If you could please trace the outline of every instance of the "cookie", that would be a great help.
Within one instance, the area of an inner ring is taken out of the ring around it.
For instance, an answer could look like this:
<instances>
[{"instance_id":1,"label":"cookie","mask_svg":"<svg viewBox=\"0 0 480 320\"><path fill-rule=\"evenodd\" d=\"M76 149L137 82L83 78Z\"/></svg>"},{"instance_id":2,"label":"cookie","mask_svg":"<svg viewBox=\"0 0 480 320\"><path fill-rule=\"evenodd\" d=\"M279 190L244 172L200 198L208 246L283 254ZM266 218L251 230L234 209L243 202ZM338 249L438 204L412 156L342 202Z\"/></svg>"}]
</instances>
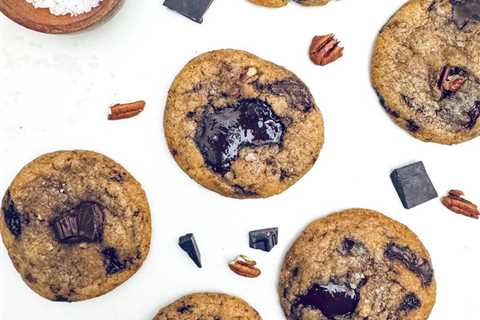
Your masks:
<instances>
[{"instance_id":1,"label":"cookie","mask_svg":"<svg viewBox=\"0 0 480 320\"><path fill-rule=\"evenodd\" d=\"M23 168L11 184L2 201L0 223L0 231L5 245L15 267L27 285L41 296L54 301L79 301L102 295L126 281L139 269L148 254L151 235L151 221L148 203L141 185L120 165L103 155L88 151L60 151L41 156Z\"/></svg>"},{"instance_id":2,"label":"cookie","mask_svg":"<svg viewBox=\"0 0 480 320\"><path fill-rule=\"evenodd\" d=\"M274 8L277 8L285 6L288 4L288 0L248 0L251 2L257 5Z\"/></svg>"},{"instance_id":3,"label":"cookie","mask_svg":"<svg viewBox=\"0 0 480 320\"><path fill-rule=\"evenodd\" d=\"M238 298L224 294L214 293L198 293L189 295L183 297L159 311L153 320L168 320L172 319L181 320L255 320L260 320L261 318L257 311L250 306L244 301Z\"/></svg>"},{"instance_id":4,"label":"cookie","mask_svg":"<svg viewBox=\"0 0 480 320\"><path fill-rule=\"evenodd\" d=\"M456 144L475 138L480 134L480 63L480 0L411 0L404 5L388 22L379 33L375 46L372 63L372 82L383 106L396 123L416 138L426 141L447 144Z\"/></svg>"},{"instance_id":5,"label":"cookie","mask_svg":"<svg viewBox=\"0 0 480 320\"><path fill-rule=\"evenodd\" d=\"M283 309L288 319L319 320L370 319L423 320L427 319L435 302L436 286L431 261L427 251L416 235L405 226L377 212L365 209L349 209L315 221L306 228L288 252L281 271L279 286L279 293Z\"/></svg>"},{"instance_id":6,"label":"cookie","mask_svg":"<svg viewBox=\"0 0 480 320\"><path fill-rule=\"evenodd\" d=\"M290 71L243 51L233 50L220 50L203 54L189 62L176 78L169 91L164 119L165 134L170 151L181 168L192 178L205 187L226 196L237 198L249 198L268 197L282 192L299 180L314 165L323 144L323 123L322 116L309 90L303 82Z\"/></svg>"},{"instance_id":7,"label":"cookie","mask_svg":"<svg viewBox=\"0 0 480 320\"><path fill-rule=\"evenodd\" d=\"M258 5L275 8L282 7L288 4L288 0L248 0L251 2ZM302 5L307 6L322 6L327 4L330 0L292 0Z\"/></svg>"}]
</instances>

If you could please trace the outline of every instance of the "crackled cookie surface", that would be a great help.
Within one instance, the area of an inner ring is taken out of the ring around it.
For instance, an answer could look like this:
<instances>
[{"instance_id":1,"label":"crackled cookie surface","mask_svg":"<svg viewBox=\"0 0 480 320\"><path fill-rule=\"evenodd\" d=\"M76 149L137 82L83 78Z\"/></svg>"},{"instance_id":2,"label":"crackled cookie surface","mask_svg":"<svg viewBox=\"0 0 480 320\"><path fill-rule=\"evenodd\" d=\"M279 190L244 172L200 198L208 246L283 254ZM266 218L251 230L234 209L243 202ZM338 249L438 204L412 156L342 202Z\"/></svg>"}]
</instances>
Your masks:
<instances>
[{"instance_id":1,"label":"crackled cookie surface","mask_svg":"<svg viewBox=\"0 0 480 320\"><path fill-rule=\"evenodd\" d=\"M142 187L125 169L112 160L100 154L87 151L62 151L44 155L36 159L21 170L10 186L3 199L0 221L0 230L6 247L15 267L29 287L42 296L54 301L77 301L92 298L108 292L128 279L140 268L149 251L151 227L149 206Z\"/></svg>"},{"instance_id":2,"label":"crackled cookie surface","mask_svg":"<svg viewBox=\"0 0 480 320\"><path fill-rule=\"evenodd\" d=\"M282 192L302 177L315 163L323 143L323 119L309 90L303 82L290 71L246 52L235 50L220 50L203 54L188 63L175 80L169 92L164 123L166 136L170 151L181 168L196 181L207 188L227 196L239 198L266 197Z\"/></svg>"},{"instance_id":3,"label":"crackled cookie surface","mask_svg":"<svg viewBox=\"0 0 480 320\"><path fill-rule=\"evenodd\" d=\"M183 320L260 320L261 318L257 311L255 310L244 301L238 298L224 294L212 293L198 293L185 296L159 311L153 320L171 320L169 319Z\"/></svg>"},{"instance_id":4,"label":"crackled cookie surface","mask_svg":"<svg viewBox=\"0 0 480 320\"><path fill-rule=\"evenodd\" d=\"M405 226L377 212L364 209L352 209L330 215L325 218L314 221L304 231L289 251L281 271L279 286L279 293L283 309L288 319L297 320L365 320L395 319L400 320L424 320L428 318L435 301L436 287L431 260L427 251L415 234Z\"/></svg>"},{"instance_id":5,"label":"crackled cookie surface","mask_svg":"<svg viewBox=\"0 0 480 320\"><path fill-rule=\"evenodd\" d=\"M397 124L419 139L446 144L460 143L480 135L480 0L412 0L403 6L388 22L381 31L378 37L373 58L372 71L372 81L384 107Z\"/></svg>"}]
</instances>

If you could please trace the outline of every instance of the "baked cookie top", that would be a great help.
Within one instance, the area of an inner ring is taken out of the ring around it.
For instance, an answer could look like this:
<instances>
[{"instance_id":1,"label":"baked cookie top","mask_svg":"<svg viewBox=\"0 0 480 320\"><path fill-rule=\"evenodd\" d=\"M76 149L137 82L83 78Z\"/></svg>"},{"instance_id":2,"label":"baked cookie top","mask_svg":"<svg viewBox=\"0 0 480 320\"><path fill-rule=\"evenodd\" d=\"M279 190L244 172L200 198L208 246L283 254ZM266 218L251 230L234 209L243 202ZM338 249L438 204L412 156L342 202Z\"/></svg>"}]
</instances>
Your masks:
<instances>
[{"instance_id":1,"label":"baked cookie top","mask_svg":"<svg viewBox=\"0 0 480 320\"><path fill-rule=\"evenodd\" d=\"M375 320L386 319L423 320L427 319L435 302L436 288L431 261L427 251L415 234L405 226L377 212L364 209L352 209L330 215L313 222L306 228L288 252L280 274L279 291L282 306L288 319L323 319L336 320L353 319L357 320L364 319Z\"/></svg>"},{"instance_id":2,"label":"baked cookie top","mask_svg":"<svg viewBox=\"0 0 480 320\"><path fill-rule=\"evenodd\" d=\"M395 122L415 137L422 140L446 144L455 144L474 138L480 134L480 35L480 0L411 0L404 5L388 22L381 30L375 46L372 64L372 81L383 105Z\"/></svg>"},{"instance_id":3,"label":"baked cookie top","mask_svg":"<svg viewBox=\"0 0 480 320\"><path fill-rule=\"evenodd\" d=\"M36 159L23 168L11 184L3 199L0 223L0 230L6 247L15 267L29 287L45 298L57 301L77 301L92 298L106 293L130 278L140 267L148 254L151 235L150 211L145 194L140 184L121 166L112 160L100 154L88 151L61 151L44 155Z\"/></svg>"},{"instance_id":4,"label":"baked cookie top","mask_svg":"<svg viewBox=\"0 0 480 320\"><path fill-rule=\"evenodd\" d=\"M173 82L168 96L164 119L165 134L172 155L183 170L198 183L209 189L229 197L242 198L267 197L282 192L299 180L315 163L323 143L323 122L321 114L309 90L303 82L290 71L243 51L233 50L219 50L200 55L187 64Z\"/></svg>"},{"instance_id":5,"label":"baked cookie top","mask_svg":"<svg viewBox=\"0 0 480 320\"><path fill-rule=\"evenodd\" d=\"M238 298L224 294L214 293L196 293L183 297L159 311L153 320L171 320L169 319L181 320L260 320L261 318L257 311L255 310L244 301Z\"/></svg>"}]
</instances>

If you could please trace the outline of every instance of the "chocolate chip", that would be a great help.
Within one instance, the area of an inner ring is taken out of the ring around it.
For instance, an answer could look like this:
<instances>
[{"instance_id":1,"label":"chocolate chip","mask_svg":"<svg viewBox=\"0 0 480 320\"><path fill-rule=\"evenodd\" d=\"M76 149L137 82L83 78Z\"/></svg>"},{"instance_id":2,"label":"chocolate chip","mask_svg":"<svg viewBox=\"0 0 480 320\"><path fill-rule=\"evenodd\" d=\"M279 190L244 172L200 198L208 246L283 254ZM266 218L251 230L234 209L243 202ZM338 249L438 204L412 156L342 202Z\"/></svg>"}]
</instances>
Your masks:
<instances>
[{"instance_id":1,"label":"chocolate chip","mask_svg":"<svg viewBox=\"0 0 480 320\"><path fill-rule=\"evenodd\" d=\"M421 307L421 302L415 293L411 292L412 293L408 293L404 298L401 304L399 309L402 311L409 311L417 309Z\"/></svg>"},{"instance_id":2,"label":"chocolate chip","mask_svg":"<svg viewBox=\"0 0 480 320\"><path fill-rule=\"evenodd\" d=\"M425 259L417 256L408 246L401 246L393 242L390 242L385 249L384 253L385 257L391 260L395 260L400 262L408 269L416 274L419 278L423 286L428 286L432 283L433 279L433 271L432 267L429 262Z\"/></svg>"},{"instance_id":3,"label":"chocolate chip","mask_svg":"<svg viewBox=\"0 0 480 320\"><path fill-rule=\"evenodd\" d=\"M322 314L329 319L337 319L337 317L346 317L351 315L355 312L360 300L360 289L367 281L363 281L354 288L352 284L335 281L332 281L326 284L315 284L308 290L306 294L296 298L292 306L292 314L299 319L301 319L303 308L309 308L321 311Z\"/></svg>"},{"instance_id":4,"label":"chocolate chip","mask_svg":"<svg viewBox=\"0 0 480 320\"><path fill-rule=\"evenodd\" d=\"M262 250L268 252L269 252L277 245L278 241L278 228L270 228L264 229L256 230L249 232L249 246L254 249Z\"/></svg>"},{"instance_id":5,"label":"chocolate chip","mask_svg":"<svg viewBox=\"0 0 480 320\"><path fill-rule=\"evenodd\" d=\"M304 112L308 112L312 109L314 105L313 98L310 92L304 83L300 80L296 78L289 78L281 80L268 84L257 84L257 89L260 91L267 92L276 96L284 97L289 105L300 110Z\"/></svg>"},{"instance_id":6,"label":"chocolate chip","mask_svg":"<svg viewBox=\"0 0 480 320\"><path fill-rule=\"evenodd\" d=\"M391 174L391 180L402 202L403 206L407 209L409 209L435 198L439 196L438 195L428 175L422 162L417 162L394 170Z\"/></svg>"},{"instance_id":7,"label":"chocolate chip","mask_svg":"<svg viewBox=\"0 0 480 320\"><path fill-rule=\"evenodd\" d=\"M198 125L195 142L202 154L205 161L210 168L217 173L224 174L230 170L232 161L236 160L241 149L245 147L256 147L268 145L281 145L285 131L285 128L280 119L274 112L269 104L259 99L246 99L240 101L233 105L222 108L216 109L213 112L205 111Z\"/></svg>"},{"instance_id":8,"label":"chocolate chip","mask_svg":"<svg viewBox=\"0 0 480 320\"><path fill-rule=\"evenodd\" d=\"M198 23L203 23L203 17L213 1L214 0L167 0L166 0L163 5L177 12Z\"/></svg>"},{"instance_id":9,"label":"chocolate chip","mask_svg":"<svg viewBox=\"0 0 480 320\"><path fill-rule=\"evenodd\" d=\"M123 182L126 176L127 175L123 172L114 171L112 174L111 179L111 180L115 181L119 183Z\"/></svg>"},{"instance_id":10,"label":"chocolate chip","mask_svg":"<svg viewBox=\"0 0 480 320\"><path fill-rule=\"evenodd\" d=\"M121 260L118 254L116 249L112 247L108 247L104 249L103 248L102 252L105 268L108 275L114 274L122 271L127 267L127 263L126 262Z\"/></svg>"},{"instance_id":11,"label":"chocolate chip","mask_svg":"<svg viewBox=\"0 0 480 320\"><path fill-rule=\"evenodd\" d=\"M342 244L343 251L350 253L355 246L356 245L356 241L350 238L345 238Z\"/></svg>"},{"instance_id":12,"label":"chocolate chip","mask_svg":"<svg viewBox=\"0 0 480 320\"><path fill-rule=\"evenodd\" d=\"M237 184L236 184L232 186L235 190L235 193L241 196L253 197L258 195L256 192L252 191L249 190L244 187Z\"/></svg>"},{"instance_id":13,"label":"chocolate chip","mask_svg":"<svg viewBox=\"0 0 480 320\"><path fill-rule=\"evenodd\" d=\"M480 21L480 0L450 0L453 8L452 16L454 23L459 30L461 30L466 27L469 23L476 22Z\"/></svg>"},{"instance_id":14,"label":"chocolate chip","mask_svg":"<svg viewBox=\"0 0 480 320\"><path fill-rule=\"evenodd\" d=\"M294 267L291 272L292 275L295 279L299 274L299 267Z\"/></svg>"},{"instance_id":15,"label":"chocolate chip","mask_svg":"<svg viewBox=\"0 0 480 320\"><path fill-rule=\"evenodd\" d=\"M356 256L361 255L368 252L367 251L367 250L362 242L356 240L350 237L345 237L340 246L338 250L342 255L351 255Z\"/></svg>"},{"instance_id":16,"label":"chocolate chip","mask_svg":"<svg viewBox=\"0 0 480 320\"><path fill-rule=\"evenodd\" d=\"M280 171L280 181L284 181L290 177L290 174L288 170L282 168Z\"/></svg>"},{"instance_id":17,"label":"chocolate chip","mask_svg":"<svg viewBox=\"0 0 480 320\"><path fill-rule=\"evenodd\" d=\"M406 126L408 130L414 133L416 133L420 128L418 124L413 120L409 119L411 120L406 120Z\"/></svg>"},{"instance_id":18,"label":"chocolate chip","mask_svg":"<svg viewBox=\"0 0 480 320\"><path fill-rule=\"evenodd\" d=\"M60 242L72 244L84 242L97 242L102 239L103 231L104 214L101 208L97 203L91 202L83 202L74 208L66 212L60 214L53 222L53 227L56 239Z\"/></svg>"},{"instance_id":19,"label":"chocolate chip","mask_svg":"<svg viewBox=\"0 0 480 320\"><path fill-rule=\"evenodd\" d=\"M54 301L59 302L69 302L69 299L66 297L59 295L55 295L54 300Z\"/></svg>"},{"instance_id":20,"label":"chocolate chip","mask_svg":"<svg viewBox=\"0 0 480 320\"><path fill-rule=\"evenodd\" d=\"M2 210L4 214L4 220L10 232L17 238L19 238L22 232L22 221L21 214L17 210L14 202L11 197L11 195L8 190L3 200L2 206Z\"/></svg>"},{"instance_id":21,"label":"chocolate chip","mask_svg":"<svg viewBox=\"0 0 480 320\"><path fill-rule=\"evenodd\" d=\"M177 309L177 313L183 314L188 313L190 313L192 311L193 307L192 305L184 305L178 308Z\"/></svg>"},{"instance_id":22,"label":"chocolate chip","mask_svg":"<svg viewBox=\"0 0 480 320\"><path fill-rule=\"evenodd\" d=\"M179 238L179 245L189 256L199 268L202 268L201 257L201 255L197 244L193 234L189 233Z\"/></svg>"},{"instance_id":23,"label":"chocolate chip","mask_svg":"<svg viewBox=\"0 0 480 320\"><path fill-rule=\"evenodd\" d=\"M476 101L474 106L469 112L468 110L468 115L470 119L469 123L467 124L467 128L469 129L473 129L476 125L477 121L480 117L480 101Z\"/></svg>"}]
</instances>

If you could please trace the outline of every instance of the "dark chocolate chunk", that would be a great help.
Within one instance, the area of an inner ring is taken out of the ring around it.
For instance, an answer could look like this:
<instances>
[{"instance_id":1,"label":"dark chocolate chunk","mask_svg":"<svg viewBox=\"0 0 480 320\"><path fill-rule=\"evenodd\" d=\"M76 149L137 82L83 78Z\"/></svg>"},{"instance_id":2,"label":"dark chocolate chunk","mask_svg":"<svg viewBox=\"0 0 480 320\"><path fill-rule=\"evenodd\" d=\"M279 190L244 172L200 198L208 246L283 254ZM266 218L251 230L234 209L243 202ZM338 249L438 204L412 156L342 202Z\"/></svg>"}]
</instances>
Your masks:
<instances>
[{"instance_id":1,"label":"dark chocolate chunk","mask_svg":"<svg viewBox=\"0 0 480 320\"><path fill-rule=\"evenodd\" d=\"M189 233L179 238L179 245L189 256L199 268L202 268L201 257L201 255L195 239L193 234Z\"/></svg>"},{"instance_id":2,"label":"dark chocolate chunk","mask_svg":"<svg viewBox=\"0 0 480 320\"><path fill-rule=\"evenodd\" d=\"M332 281L327 284L314 284L305 295L297 297L292 306L292 313L299 318L301 315L302 309L307 308L318 310L326 317L333 320L339 317L349 316L354 313L360 300L360 289L366 283L362 281L355 289L351 284L345 283L337 283L336 281Z\"/></svg>"},{"instance_id":3,"label":"dark chocolate chunk","mask_svg":"<svg viewBox=\"0 0 480 320\"><path fill-rule=\"evenodd\" d=\"M177 12L198 23L203 23L203 17L213 1L214 0L167 0L164 2L164 6Z\"/></svg>"},{"instance_id":4,"label":"dark chocolate chunk","mask_svg":"<svg viewBox=\"0 0 480 320\"><path fill-rule=\"evenodd\" d=\"M65 213L63 213L53 221L53 227L57 241L71 244L83 242L94 242L102 240L103 230L104 215L101 208L97 203L91 202L82 202L79 205Z\"/></svg>"},{"instance_id":5,"label":"dark chocolate chunk","mask_svg":"<svg viewBox=\"0 0 480 320\"><path fill-rule=\"evenodd\" d=\"M267 229L256 230L249 232L249 244L251 248L256 249L262 250L268 252L272 250L274 246L276 246L278 242L278 228L269 228Z\"/></svg>"},{"instance_id":6,"label":"dark chocolate chunk","mask_svg":"<svg viewBox=\"0 0 480 320\"><path fill-rule=\"evenodd\" d=\"M414 133L418 131L420 128L418 124L413 120L409 119L411 120L406 120L406 126L408 130Z\"/></svg>"},{"instance_id":7,"label":"dark chocolate chunk","mask_svg":"<svg viewBox=\"0 0 480 320\"><path fill-rule=\"evenodd\" d=\"M480 0L450 0L453 7L453 21L458 29L462 30L464 28L470 23L476 22L480 21Z\"/></svg>"},{"instance_id":8,"label":"dark chocolate chunk","mask_svg":"<svg viewBox=\"0 0 480 320\"><path fill-rule=\"evenodd\" d=\"M415 293L411 292L404 297L399 309L402 311L409 311L417 309L421 307L421 302Z\"/></svg>"},{"instance_id":9,"label":"dark chocolate chunk","mask_svg":"<svg viewBox=\"0 0 480 320\"><path fill-rule=\"evenodd\" d=\"M398 261L402 263L405 267L416 274L419 278L423 286L428 286L432 283L433 279L433 269L431 265L428 260L417 256L409 247L405 246L401 246L393 242L390 242L385 249L384 254L387 259L394 261Z\"/></svg>"},{"instance_id":10,"label":"dark chocolate chunk","mask_svg":"<svg viewBox=\"0 0 480 320\"><path fill-rule=\"evenodd\" d=\"M357 256L362 255L368 252L363 243L350 237L345 237L342 242L339 246L338 251L343 255Z\"/></svg>"},{"instance_id":11,"label":"dark chocolate chunk","mask_svg":"<svg viewBox=\"0 0 480 320\"><path fill-rule=\"evenodd\" d=\"M69 299L66 297L59 295L55 295L54 300L54 301L59 302L69 302Z\"/></svg>"},{"instance_id":12,"label":"dark chocolate chunk","mask_svg":"<svg viewBox=\"0 0 480 320\"><path fill-rule=\"evenodd\" d=\"M192 305L183 305L178 308L177 309L177 313L183 314L188 313L190 313L192 311L193 307Z\"/></svg>"},{"instance_id":13,"label":"dark chocolate chunk","mask_svg":"<svg viewBox=\"0 0 480 320\"><path fill-rule=\"evenodd\" d=\"M289 105L300 110L305 112L309 112L313 108L314 104L313 98L310 92L304 83L300 80L296 78L286 78L288 79L279 80L275 82L268 84L257 84L258 90L262 91L267 92L274 95L284 97Z\"/></svg>"},{"instance_id":14,"label":"dark chocolate chunk","mask_svg":"<svg viewBox=\"0 0 480 320\"><path fill-rule=\"evenodd\" d=\"M477 121L480 117L480 101L476 101L474 106L468 113L468 115L470 119L469 123L467 124L467 128L469 129L473 129L476 125Z\"/></svg>"},{"instance_id":15,"label":"dark chocolate chunk","mask_svg":"<svg viewBox=\"0 0 480 320\"><path fill-rule=\"evenodd\" d=\"M197 146L201 152L205 161L210 168L217 173L224 174L230 170L231 162L237 158L241 149L246 146L255 147L275 144L280 145L282 141L285 130L280 118L275 114L270 105L263 101L258 99L246 99L240 101L233 105L211 111L205 111L198 125L195 141Z\"/></svg>"},{"instance_id":16,"label":"dark chocolate chunk","mask_svg":"<svg viewBox=\"0 0 480 320\"><path fill-rule=\"evenodd\" d=\"M118 254L116 249L111 247L108 247L104 249L103 248L102 253L105 267L107 274L111 275L122 271L127 267L127 263L126 262L121 260Z\"/></svg>"},{"instance_id":17,"label":"dark chocolate chunk","mask_svg":"<svg viewBox=\"0 0 480 320\"><path fill-rule=\"evenodd\" d=\"M438 197L438 195L428 175L422 162L417 162L394 170L391 174L391 180L402 202L403 206L407 209L413 208L418 205Z\"/></svg>"},{"instance_id":18,"label":"dark chocolate chunk","mask_svg":"<svg viewBox=\"0 0 480 320\"><path fill-rule=\"evenodd\" d=\"M2 210L4 214L4 220L7 227L12 234L17 238L19 238L22 232L22 219L20 214L17 210L15 204L12 199L9 190L6 194L2 204Z\"/></svg>"}]
</instances>

